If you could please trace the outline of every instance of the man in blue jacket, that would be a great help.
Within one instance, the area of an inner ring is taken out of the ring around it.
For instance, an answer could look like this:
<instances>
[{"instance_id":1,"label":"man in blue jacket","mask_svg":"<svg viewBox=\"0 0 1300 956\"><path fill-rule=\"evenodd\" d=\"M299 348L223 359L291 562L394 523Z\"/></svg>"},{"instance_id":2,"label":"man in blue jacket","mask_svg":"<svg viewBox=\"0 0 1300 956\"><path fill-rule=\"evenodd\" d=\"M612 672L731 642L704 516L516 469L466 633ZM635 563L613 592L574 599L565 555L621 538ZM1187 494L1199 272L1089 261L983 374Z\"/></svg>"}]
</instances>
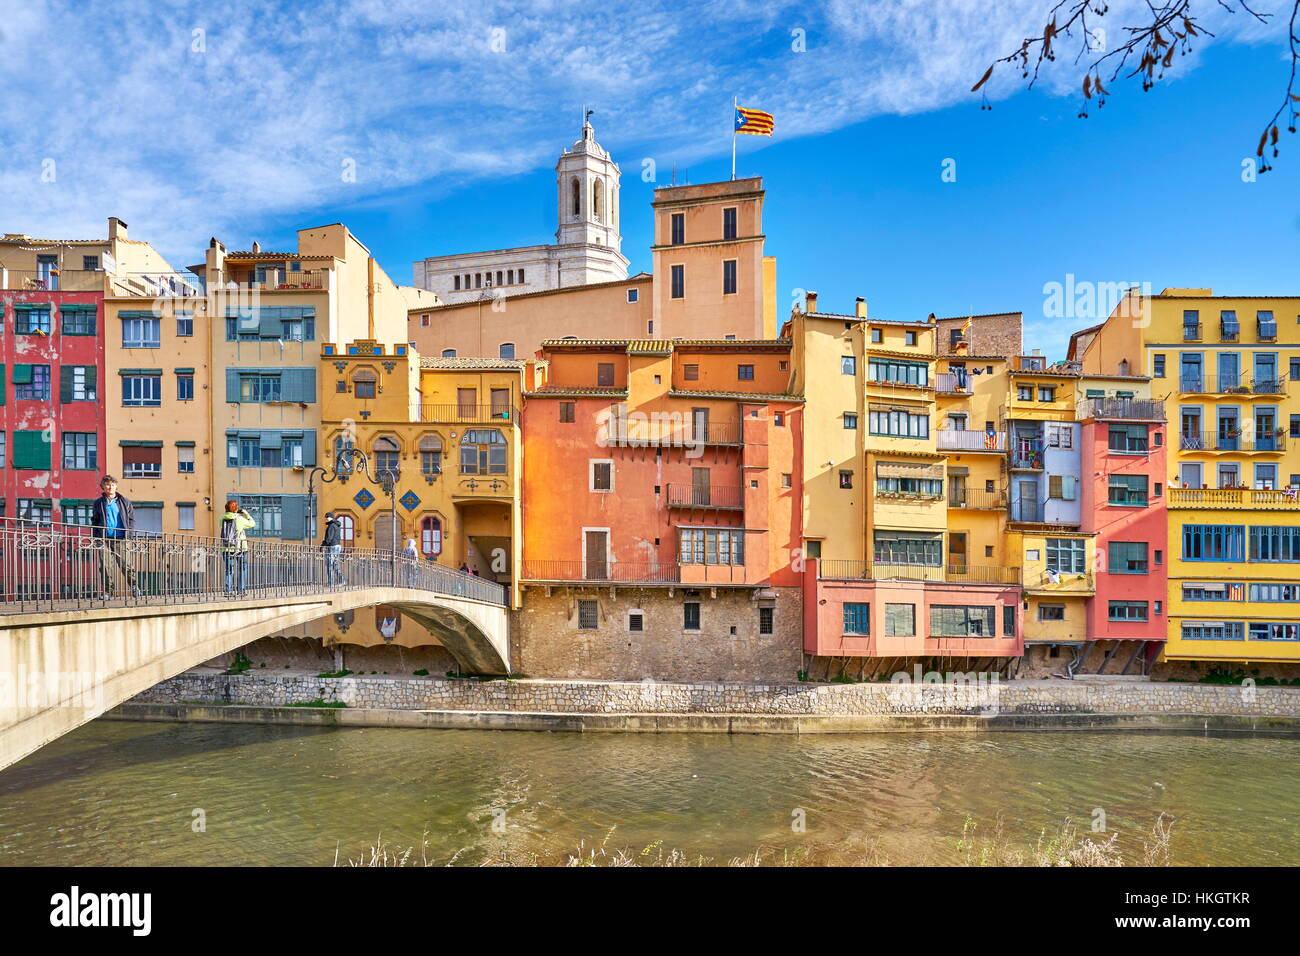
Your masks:
<instances>
[{"instance_id":1,"label":"man in blue jacket","mask_svg":"<svg viewBox=\"0 0 1300 956\"><path fill-rule=\"evenodd\" d=\"M133 598L141 597L131 552L125 542L134 529L134 510L130 500L117 493L117 481L112 475L104 475L100 484L102 493L92 504L91 524L93 538L103 540L101 552L101 572L102 590L100 600L107 601L115 592L116 573L125 576Z\"/></svg>"}]
</instances>

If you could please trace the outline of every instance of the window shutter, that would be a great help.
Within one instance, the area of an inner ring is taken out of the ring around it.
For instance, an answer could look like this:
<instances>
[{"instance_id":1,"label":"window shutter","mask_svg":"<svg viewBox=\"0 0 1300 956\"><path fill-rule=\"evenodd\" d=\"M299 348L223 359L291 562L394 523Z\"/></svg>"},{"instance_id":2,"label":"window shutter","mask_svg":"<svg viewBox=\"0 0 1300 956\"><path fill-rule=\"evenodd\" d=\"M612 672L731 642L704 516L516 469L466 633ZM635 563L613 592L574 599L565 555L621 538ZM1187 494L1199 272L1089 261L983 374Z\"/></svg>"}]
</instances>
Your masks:
<instances>
[{"instance_id":1,"label":"window shutter","mask_svg":"<svg viewBox=\"0 0 1300 956\"><path fill-rule=\"evenodd\" d=\"M12 467L19 469L49 470L51 465L51 442L46 441L43 430L14 430L13 435Z\"/></svg>"},{"instance_id":2,"label":"window shutter","mask_svg":"<svg viewBox=\"0 0 1300 956\"><path fill-rule=\"evenodd\" d=\"M226 401L229 403L237 403L240 401L239 378L239 370L235 368L228 368L226 371Z\"/></svg>"},{"instance_id":3,"label":"window shutter","mask_svg":"<svg viewBox=\"0 0 1300 956\"><path fill-rule=\"evenodd\" d=\"M31 384L32 380L32 373L33 365L24 363L14 364L13 373L13 382L15 385L26 384Z\"/></svg>"},{"instance_id":4,"label":"window shutter","mask_svg":"<svg viewBox=\"0 0 1300 956\"><path fill-rule=\"evenodd\" d=\"M315 430L308 430L303 433L302 450L302 459L304 467L311 467L315 466L317 462L316 453L316 434Z\"/></svg>"},{"instance_id":5,"label":"window shutter","mask_svg":"<svg viewBox=\"0 0 1300 956\"><path fill-rule=\"evenodd\" d=\"M1051 498L1063 498L1063 480L1065 476L1055 475L1049 476L1049 489L1048 496Z\"/></svg>"},{"instance_id":6,"label":"window shutter","mask_svg":"<svg viewBox=\"0 0 1300 956\"><path fill-rule=\"evenodd\" d=\"M286 400L311 403L316 402L316 371L312 368L290 368L282 370L282 394Z\"/></svg>"},{"instance_id":7,"label":"window shutter","mask_svg":"<svg viewBox=\"0 0 1300 956\"><path fill-rule=\"evenodd\" d=\"M87 391L92 395L98 396L97 367L93 366L84 366L85 370L85 382Z\"/></svg>"},{"instance_id":8,"label":"window shutter","mask_svg":"<svg viewBox=\"0 0 1300 956\"><path fill-rule=\"evenodd\" d=\"M282 515L281 538L288 540L301 540L307 536L307 495L286 495L281 497L282 509Z\"/></svg>"},{"instance_id":9,"label":"window shutter","mask_svg":"<svg viewBox=\"0 0 1300 956\"><path fill-rule=\"evenodd\" d=\"M1062 492L1061 497L1065 500L1075 500L1076 496L1076 476L1070 475L1061 476L1062 488Z\"/></svg>"},{"instance_id":10,"label":"window shutter","mask_svg":"<svg viewBox=\"0 0 1300 956\"><path fill-rule=\"evenodd\" d=\"M259 334L261 338L278 339L282 336L282 326L278 311L262 310L259 319Z\"/></svg>"},{"instance_id":11,"label":"window shutter","mask_svg":"<svg viewBox=\"0 0 1300 956\"><path fill-rule=\"evenodd\" d=\"M260 448L275 448L277 449L282 447L282 439L281 432L277 431L261 431L259 438Z\"/></svg>"},{"instance_id":12,"label":"window shutter","mask_svg":"<svg viewBox=\"0 0 1300 956\"><path fill-rule=\"evenodd\" d=\"M5 367L3 363L0 363L0 406L4 406L5 402L6 386L5 379Z\"/></svg>"},{"instance_id":13,"label":"window shutter","mask_svg":"<svg viewBox=\"0 0 1300 956\"><path fill-rule=\"evenodd\" d=\"M59 390L61 403L70 403L73 399L73 390L75 370L75 366L64 365L60 369L60 383Z\"/></svg>"}]
</instances>

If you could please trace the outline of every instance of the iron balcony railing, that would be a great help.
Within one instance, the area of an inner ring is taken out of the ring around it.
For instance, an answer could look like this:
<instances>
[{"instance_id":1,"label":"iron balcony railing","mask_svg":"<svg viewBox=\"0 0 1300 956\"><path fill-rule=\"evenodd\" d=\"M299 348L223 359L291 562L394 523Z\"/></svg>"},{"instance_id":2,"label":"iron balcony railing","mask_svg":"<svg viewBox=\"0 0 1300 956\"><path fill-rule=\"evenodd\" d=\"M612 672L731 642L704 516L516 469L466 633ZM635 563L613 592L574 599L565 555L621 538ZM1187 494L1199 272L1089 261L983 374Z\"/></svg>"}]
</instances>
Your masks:
<instances>
[{"instance_id":1,"label":"iron balcony railing","mask_svg":"<svg viewBox=\"0 0 1300 956\"><path fill-rule=\"evenodd\" d=\"M939 450L1004 453L1006 449L1006 433L1002 431L991 432L959 429L941 429L935 433Z\"/></svg>"},{"instance_id":2,"label":"iron balcony railing","mask_svg":"<svg viewBox=\"0 0 1300 956\"><path fill-rule=\"evenodd\" d=\"M934 385L936 392L947 394L971 394L973 391L971 375L967 374L947 372L948 373L936 373L934 381Z\"/></svg>"},{"instance_id":3,"label":"iron balcony railing","mask_svg":"<svg viewBox=\"0 0 1300 956\"><path fill-rule=\"evenodd\" d=\"M1201 324L1197 322L1195 323L1184 323L1183 328L1183 341L1199 341L1201 338Z\"/></svg>"},{"instance_id":4,"label":"iron balcony railing","mask_svg":"<svg viewBox=\"0 0 1300 956\"><path fill-rule=\"evenodd\" d=\"M1284 452L1286 445L1286 432L1270 434L1235 434L1199 431L1195 432L1186 431L1179 434L1180 450L1192 451Z\"/></svg>"},{"instance_id":5,"label":"iron balcony railing","mask_svg":"<svg viewBox=\"0 0 1300 956\"><path fill-rule=\"evenodd\" d=\"M1123 398L1094 398L1083 400L1079 405L1079 419L1163 422L1165 417L1164 402L1150 400Z\"/></svg>"},{"instance_id":6,"label":"iron balcony railing","mask_svg":"<svg viewBox=\"0 0 1300 956\"><path fill-rule=\"evenodd\" d=\"M1044 466L1044 457L1043 444L1041 440L1026 440L1022 439L1016 441L1011 451L1009 464L1011 468L1025 470L1042 470Z\"/></svg>"},{"instance_id":7,"label":"iron balcony railing","mask_svg":"<svg viewBox=\"0 0 1300 956\"><path fill-rule=\"evenodd\" d=\"M1045 507L1043 503L1035 499L1014 498L1010 500L1008 517L1010 521L1032 523L1039 523L1044 522Z\"/></svg>"},{"instance_id":8,"label":"iron balcony railing","mask_svg":"<svg viewBox=\"0 0 1300 956\"><path fill-rule=\"evenodd\" d=\"M950 487L948 493L948 507L972 510L999 510L1007 507L1007 496L1005 491L1001 490L988 491L981 489L967 489Z\"/></svg>"},{"instance_id":9,"label":"iron balcony railing","mask_svg":"<svg viewBox=\"0 0 1300 956\"><path fill-rule=\"evenodd\" d=\"M1291 510L1300 509L1300 493L1294 490L1207 488L1203 489L1183 488L1170 488L1168 506L1174 508L1282 509Z\"/></svg>"},{"instance_id":10,"label":"iron balcony railing","mask_svg":"<svg viewBox=\"0 0 1300 956\"><path fill-rule=\"evenodd\" d=\"M961 564L934 565L917 563L892 563L871 561L830 559L819 561L818 578L830 580L879 580L900 579L952 584L1019 584L1021 568L983 565Z\"/></svg>"},{"instance_id":11,"label":"iron balcony railing","mask_svg":"<svg viewBox=\"0 0 1300 956\"><path fill-rule=\"evenodd\" d=\"M607 443L614 446L679 447L704 445L709 446L738 445L742 444L742 423L737 420L713 421L693 421L687 412L664 412L637 419L611 418L607 426Z\"/></svg>"},{"instance_id":12,"label":"iron balcony railing","mask_svg":"<svg viewBox=\"0 0 1300 956\"><path fill-rule=\"evenodd\" d=\"M549 560L526 560L523 565L522 580L538 582L592 582L616 584L629 583L677 583L680 579L680 571L676 564L645 563L601 560Z\"/></svg>"},{"instance_id":13,"label":"iron balcony railing","mask_svg":"<svg viewBox=\"0 0 1300 956\"><path fill-rule=\"evenodd\" d=\"M335 559L317 547L249 538L247 551L235 552L219 538L190 535L134 533L123 539L100 539L89 526L0 519L0 614L129 606L152 606L240 599L292 597L324 592L396 586L504 605L507 593L503 585L422 560L407 559L392 551L345 549Z\"/></svg>"},{"instance_id":14,"label":"iron balcony railing","mask_svg":"<svg viewBox=\"0 0 1300 956\"><path fill-rule=\"evenodd\" d=\"M743 488L731 486L696 487L689 484L671 483L667 487L667 503L670 508L739 510L743 507Z\"/></svg>"},{"instance_id":15,"label":"iron balcony railing","mask_svg":"<svg viewBox=\"0 0 1300 956\"><path fill-rule=\"evenodd\" d=\"M1184 375L1179 377L1180 391L1188 393L1217 394L1281 394L1285 392L1286 377L1273 374L1250 378L1241 373L1221 373L1213 375Z\"/></svg>"},{"instance_id":16,"label":"iron balcony railing","mask_svg":"<svg viewBox=\"0 0 1300 956\"><path fill-rule=\"evenodd\" d=\"M426 423L481 422L512 422L518 420L518 411L511 405L422 404L411 407L411 420Z\"/></svg>"},{"instance_id":17,"label":"iron balcony railing","mask_svg":"<svg viewBox=\"0 0 1300 956\"><path fill-rule=\"evenodd\" d=\"M228 278L242 288L256 288L263 291L298 290L320 290L328 287L328 274L330 270L303 270L295 272L282 269L267 269L261 280L253 271L232 273L227 266Z\"/></svg>"}]
</instances>

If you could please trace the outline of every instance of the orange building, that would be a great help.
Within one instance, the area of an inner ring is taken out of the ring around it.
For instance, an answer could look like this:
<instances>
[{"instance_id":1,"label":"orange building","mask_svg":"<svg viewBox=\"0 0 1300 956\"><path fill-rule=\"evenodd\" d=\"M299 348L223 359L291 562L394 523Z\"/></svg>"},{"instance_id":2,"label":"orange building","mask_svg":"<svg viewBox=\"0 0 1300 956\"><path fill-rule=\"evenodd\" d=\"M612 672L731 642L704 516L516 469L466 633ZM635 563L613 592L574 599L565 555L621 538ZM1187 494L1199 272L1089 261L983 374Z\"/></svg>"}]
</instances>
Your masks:
<instances>
[{"instance_id":1,"label":"orange building","mask_svg":"<svg viewBox=\"0 0 1300 956\"><path fill-rule=\"evenodd\" d=\"M544 342L542 355L549 364L546 384L526 394L523 412L523 604L514 628L519 669L533 676L719 679L792 678L801 660L799 586L802 398L791 393L791 343L783 340L578 340Z\"/></svg>"}]
</instances>

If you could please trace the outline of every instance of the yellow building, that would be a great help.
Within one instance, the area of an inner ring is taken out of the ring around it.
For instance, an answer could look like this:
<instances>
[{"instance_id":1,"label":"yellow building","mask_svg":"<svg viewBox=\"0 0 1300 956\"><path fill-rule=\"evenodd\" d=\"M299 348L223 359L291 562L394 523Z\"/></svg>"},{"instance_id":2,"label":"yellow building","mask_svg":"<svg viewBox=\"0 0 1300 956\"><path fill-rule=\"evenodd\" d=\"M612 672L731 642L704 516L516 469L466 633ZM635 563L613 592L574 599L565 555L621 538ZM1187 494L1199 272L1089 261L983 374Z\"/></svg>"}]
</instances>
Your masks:
<instances>
[{"instance_id":1,"label":"yellow building","mask_svg":"<svg viewBox=\"0 0 1300 956\"><path fill-rule=\"evenodd\" d=\"M109 217L107 238L102 239L76 240L38 239L19 233L6 233L0 240L0 289L100 292L107 296L126 296L149 299L197 293L193 276L179 273L147 241L129 239L127 224L116 217Z\"/></svg>"},{"instance_id":2,"label":"yellow building","mask_svg":"<svg viewBox=\"0 0 1300 956\"><path fill-rule=\"evenodd\" d=\"M1166 661L1266 662L1285 665L1300 662L1300 591L1295 570L1300 561L1300 448L1300 405L1296 383L1300 365L1300 297L1214 296L1211 289L1166 289L1156 296L1130 292L1104 324L1076 334L1072 348L1087 371L1108 374L1142 373L1152 376L1152 398L1163 401L1171 428L1167 466L1169 525L1168 635Z\"/></svg>"}]
</instances>

